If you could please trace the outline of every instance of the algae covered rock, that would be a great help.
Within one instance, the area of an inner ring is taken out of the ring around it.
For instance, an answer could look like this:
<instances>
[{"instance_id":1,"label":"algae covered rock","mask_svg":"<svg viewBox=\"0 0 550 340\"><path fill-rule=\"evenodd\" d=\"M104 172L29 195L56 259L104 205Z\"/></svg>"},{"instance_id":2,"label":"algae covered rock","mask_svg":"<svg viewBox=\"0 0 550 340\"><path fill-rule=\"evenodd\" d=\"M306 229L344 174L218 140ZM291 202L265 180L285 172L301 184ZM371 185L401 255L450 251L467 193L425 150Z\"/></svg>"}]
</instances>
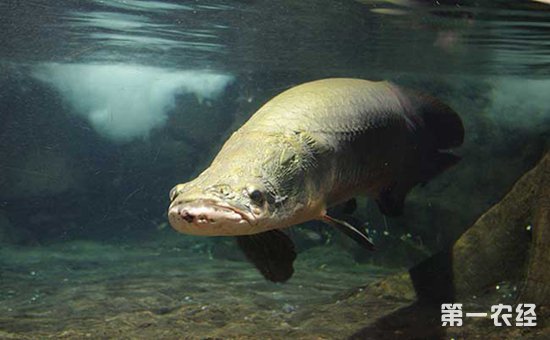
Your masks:
<instances>
[{"instance_id":1,"label":"algae covered rock","mask_svg":"<svg viewBox=\"0 0 550 340\"><path fill-rule=\"evenodd\" d=\"M385 298L408 301L414 301L416 298L414 287L409 274L405 272L399 272L399 273L388 276L369 285L368 287L369 293L373 294L381 298Z\"/></svg>"},{"instance_id":2,"label":"algae covered rock","mask_svg":"<svg viewBox=\"0 0 550 340\"><path fill-rule=\"evenodd\" d=\"M550 154L548 151L538 165L522 177L502 200L481 216L475 224L459 238L453 247L452 254L454 288L456 296L463 296L476 293L487 287L503 281L515 281L521 283L520 296L522 300L544 305L550 304Z\"/></svg>"}]
</instances>

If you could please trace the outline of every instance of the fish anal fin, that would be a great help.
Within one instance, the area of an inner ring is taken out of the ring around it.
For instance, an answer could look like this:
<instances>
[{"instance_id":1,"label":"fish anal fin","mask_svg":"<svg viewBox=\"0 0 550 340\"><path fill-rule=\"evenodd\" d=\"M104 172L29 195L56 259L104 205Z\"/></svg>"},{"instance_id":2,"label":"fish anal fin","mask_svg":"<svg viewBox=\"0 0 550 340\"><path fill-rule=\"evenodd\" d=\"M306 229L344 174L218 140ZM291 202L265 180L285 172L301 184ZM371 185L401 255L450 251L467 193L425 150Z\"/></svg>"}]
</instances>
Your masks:
<instances>
[{"instance_id":1,"label":"fish anal fin","mask_svg":"<svg viewBox=\"0 0 550 340\"><path fill-rule=\"evenodd\" d=\"M350 215L354 213L356 211L357 207L357 202L356 198L352 198L342 203L335 205L328 209L328 213L332 216L345 215Z\"/></svg>"},{"instance_id":2,"label":"fish anal fin","mask_svg":"<svg viewBox=\"0 0 550 340\"><path fill-rule=\"evenodd\" d=\"M461 157L449 152L444 152L438 151L433 155L431 156L431 160L427 162L428 166L424 169L423 178L420 184L424 185L430 180L437 176L446 170L458 163L461 159Z\"/></svg>"},{"instance_id":3,"label":"fish anal fin","mask_svg":"<svg viewBox=\"0 0 550 340\"><path fill-rule=\"evenodd\" d=\"M375 200L381 212L387 216L394 217L403 215L405 197L413 187L418 184L424 186L431 180L449 168L453 166L462 159L458 156L449 152L436 151L428 156L422 163L419 174L415 176L417 179L411 182L405 181L396 183L381 190Z\"/></svg>"},{"instance_id":4,"label":"fish anal fin","mask_svg":"<svg viewBox=\"0 0 550 340\"><path fill-rule=\"evenodd\" d=\"M350 214L354 213L357 209L357 202L356 198L352 198L350 199L344 203L342 213L346 214Z\"/></svg>"},{"instance_id":5,"label":"fish anal fin","mask_svg":"<svg viewBox=\"0 0 550 340\"><path fill-rule=\"evenodd\" d=\"M291 277L294 271L293 264L296 254L292 240L283 232L279 230L271 230L266 232L251 235L237 236L237 244L244 253L246 257L260 272L267 280L274 282L285 282Z\"/></svg>"},{"instance_id":6,"label":"fish anal fin","mask_svg":"<svg viewBox=\"0 0 550 340\"><path fill-rule=\"evenodd\" d=\"M406 193L402 193L396 190L395 187L389 187L384 189L383 189L375 200L380 210L384 215L389 216L400 216L403 214L404 204Z\"/></svg>"},{"instance_id":7,"label":"fish anal fin","mask_svg":"<svg viewBox=\"0 0 550 340\"><path fill-rule=\"evenodd\" d=\"M322 217L323 221L331 225L351 238L363 247L369 250L374 250L375 248L373 242L369 239L367 235L356 228L347 222L343 220L337 219L325 214Z\"/></svg>"}]
</instances>

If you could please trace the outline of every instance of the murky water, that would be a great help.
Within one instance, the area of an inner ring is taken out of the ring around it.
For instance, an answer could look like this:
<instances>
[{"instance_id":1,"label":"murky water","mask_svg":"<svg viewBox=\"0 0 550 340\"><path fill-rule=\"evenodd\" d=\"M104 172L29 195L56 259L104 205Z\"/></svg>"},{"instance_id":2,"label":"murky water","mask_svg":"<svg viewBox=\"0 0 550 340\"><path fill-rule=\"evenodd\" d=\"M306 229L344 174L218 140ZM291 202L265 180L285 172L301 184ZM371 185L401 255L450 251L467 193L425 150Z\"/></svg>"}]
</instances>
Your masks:
<instances>
[{"instance_id":1,"label":"murky water","mask_svg":"<svg viewBox=\"0 0 550 340\"><path fill-rule=\"evenodd\" d=\"M214 1L69 0L63 1L1 1L0 6L0 253L0 338L129 338L295 338L314 339L353 338L546 338L548 311L542 303L538 328L495 328L490 319L466 321L463 328L441 327L438 289L425 288L409 270L427 262L428 275L447 272L434 264L479 217L501 201L520 177L537 164L550 145L550 6L543 1L328 1ZM384 217L371 199L360 198L352 220L369 233L378 250L369 253L344 236L319 222L289 229L298 252L294 276L284 284L269 283L248 263L231 238L202 238L179 234L167 224L168 193L175 184L191 180L208 165L224 141L271 97L299 83L329 77L385 79L438 97L461 115L466 133L464 145L455 151L463 160L425 186L415 188L407 198L403 217ZM481 291L461 297L467 308L490 311L490 303L519 303L523 277L503 274L501 281L489 282ZM528 252L522 250L539 230L547 230L540 213L527 221L514 215L502 220L517 220L524 234L509 236L518 241L508 262L527 266ZM414 294L427 291L431 304ZM497 274L508 268L504 263L491 269Z\"/></svg>"}]
</instances>

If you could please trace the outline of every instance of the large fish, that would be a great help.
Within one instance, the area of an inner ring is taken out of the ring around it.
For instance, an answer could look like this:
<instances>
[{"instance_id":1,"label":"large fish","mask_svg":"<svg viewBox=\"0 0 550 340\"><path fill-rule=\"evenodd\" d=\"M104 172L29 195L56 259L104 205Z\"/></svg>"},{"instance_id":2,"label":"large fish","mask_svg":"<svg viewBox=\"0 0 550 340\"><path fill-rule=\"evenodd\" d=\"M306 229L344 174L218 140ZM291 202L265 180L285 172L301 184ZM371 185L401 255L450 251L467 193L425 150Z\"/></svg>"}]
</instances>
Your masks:
<instances>
[{"instance_id":1,"label":"large fish","mask_svg":"<svg viewBox=\"0 0 550 340\"><path fill-rule=\"evenodd\" d=\"M192 181L176 185L170 192L169 222L176 230L188 234L214 236L237 236L239 246L265 277L272 281L286 281L293 274L294 246L289 237L279 229L312 220L322 220L336 227L367 248L372 248L372 243L364 233L348 223L327 214L327 209L348 201L358 195L369 195L375 199L381 211L387 215L401 215L405 196L415 185L426 182L457 162L460 158L444 150L462 145L464 133L461 119L451 108L434 98L407 90L389 82L376 82L358 79L333 78L310 82L286 90L265 104L239 129L226 142L209 167Z\"/></svg>"}]
</instances>

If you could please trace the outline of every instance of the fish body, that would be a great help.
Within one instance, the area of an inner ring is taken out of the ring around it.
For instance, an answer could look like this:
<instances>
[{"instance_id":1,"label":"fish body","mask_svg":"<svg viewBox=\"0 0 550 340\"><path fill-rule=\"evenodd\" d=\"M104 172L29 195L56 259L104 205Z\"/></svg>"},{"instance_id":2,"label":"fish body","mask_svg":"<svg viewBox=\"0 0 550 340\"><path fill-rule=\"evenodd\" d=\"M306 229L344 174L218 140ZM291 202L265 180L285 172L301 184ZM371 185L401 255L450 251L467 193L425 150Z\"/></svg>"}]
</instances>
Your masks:
<instances>
[{"instance_id":1,"label":"fish body","mask_svg":"<svg viewBox=\"0 0 550 340\"><path fill-rule=\"evenodd\" d=\"M272 231L315 219L323 220L337 227L368 246L369 241L362 233L345 222L327 215L327 209L347 201L359 195L371 196L376 200L382 212L388 215L400 214L405 196L417 183L424 183L458 161L458 157L444 150L462 145L464 131L460 117L450 108L434 98L406 90L389 82L376 82L358 79L334 78L310 82L292 88L278 95L264 105L239 129L226 142L209 167L193 180L172 188L169 215L170 224L177 230L188 234L218 236L254 235L258 234L273 235Z\"/></svg>"}]
</instances>

